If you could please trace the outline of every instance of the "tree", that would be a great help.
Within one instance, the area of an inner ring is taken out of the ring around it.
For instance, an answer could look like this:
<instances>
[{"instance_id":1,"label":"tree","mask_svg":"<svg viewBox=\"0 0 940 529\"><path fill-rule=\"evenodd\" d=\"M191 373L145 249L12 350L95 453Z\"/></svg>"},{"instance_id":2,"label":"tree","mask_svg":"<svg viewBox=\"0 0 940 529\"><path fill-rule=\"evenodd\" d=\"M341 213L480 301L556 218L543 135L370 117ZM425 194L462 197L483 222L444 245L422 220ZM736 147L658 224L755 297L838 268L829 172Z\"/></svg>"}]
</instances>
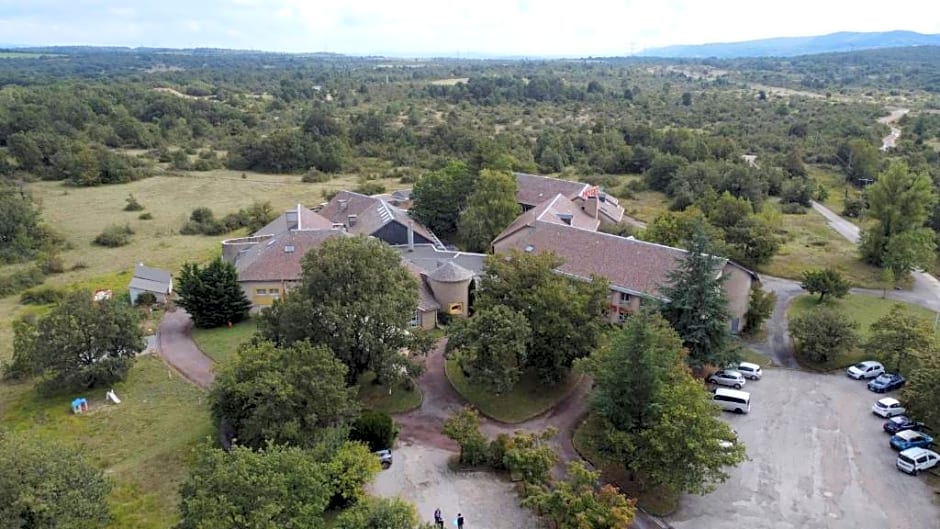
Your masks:
<instances>
[{"instance_id":1,"label":"tree","mask_svg":"<svg viewBox=\"0 0 940 529\"><path fill-rule=\"evenodd\" d=\"M689 351L688 364L697 367L707 364L726 365L737 360L737 349L730 347L730 332L728 323L730 316L727 299L723 287L724 277L718 274L722 260L712 254L712 247L703 228L699 227L690 242L685 257L679 265L667 274L667 284L659 287L663 297L668 300L662 304L661 313L676 331Z\"/></svg>"},{"instance_id":2,"label":"tree","mask_svg":"<svg viewBox=\"0 0 940 529\"><path fill-rule=\"evenodd\" d=\"M842 298L849 292L849 285L840 272L833 268L829 268L813 270L807 270L802 273L802 281L800 286L812 294L819 294L818 302L822 302L827 295L836 298Z\"/></svg>"},{"instance_id":3,"label":"tree","mask_svg":"<svg viewBox=\"0 0 940 529\"><path fill-rule=\"evenodd\" d=\"M224 261L220 258L216 258L203 268L195 263L184 263L178 278L176 289L178 297L177 303L189 313L196 327L203 328L210 328L239 322L247 317L251 304L238 282L238 274L233 264Z\"/></svg>"},{"instance_id":4,"label":"tree","mask_svg":"<svg viewBox=\"0 0 940 529\"><path fill-rule=\"evenodd\" d=\"M420 521L414 505L400 498L370 498L342 512L336 522L335 529L417 529L423 526Z\"/></svg>"},{"instance_id":5,"label":"tree","mask_svg":"<svg viewBox=\"0 0 940 529\"><path fill-rule=\"evenodd\" d=\"M326 471L329 482L332 488L332 493L330 505L334 507L343 507L357 503L365 497L364 486L373 480L381 469L378 458L364 444L357 442L345 442L332 452L326 464Z\"/></svg>"},{"instance_id":6,"label":"tree","mask_svg":"<svg viewBox=\"0 0 940 529\"><path fill-rule=\"evenodd\" d=\"M288 346L303 340L326 345L347 368L346 381L352 385L367 369L376 372L379 381L384 381L405 367L407 359L398 352L409 344L409 337L405 331L417 305L417 280L402 266L400 254L378 239L362 236L329 238L318 248L307 253L303 260L302 283L259 317L259 336L280 346Z\"/></svg>"},{"instance_id":7,"label":"tree","mask_svg":"<svg viewBox=\"0 0 940 529\"><path fill-rule=\"evenodd\" d=\"M180 487L180 529L225 529L236 527L247 529L268 529L272 527L284 527L317 529L323 526L322 516L330 501L332 490L325 466L299 448L270 445L257 452L246 447L234 446L229 452L207 447L198 450L189 475Z\"/></svg>"},{"instance_id":8,"label":"tree","mask_svg":"<svg viewBox=\"0 0 940 529\"><path fill-rule=\"evenodd\" d=\"M460 364L473 383L490 389L499 395L512 388L521 376L526 362L526 348L531 336L531 330L525 316L503 305L497 305L477 312L470 319L455 321L448 330L450 340L449 345L458 349Z\"/></svg>"},{"instance_id":9,"label":"tree","mask_svg":"<svg viewBox=\"0 0 940 529\"><path fill-rule=\"evenodd\" d=\"M353 423L349 434L351 439L365 443L371 451L376 451L391 448L398 434L398 430L392 418L387 413L371 410L367 410L358 418Z\"/></svg>"},{"instance_id":10,"label":"tree","mask_svg":"<svg viewBox=\"0 0 940 529\"><path fill-rule=\"evenodd\" d=\"M468 199L466 208L461 212L458 224L461 236L468 249L472 251L487 251L492 240L516 218L522 213L521 207L516 201L517 185L515 179L511 173L485 169L481 173L475 189Z\"/></svg>"},{"instance_id":11,"label":"tree","mask_svg":"<svg viewBox=\"0 0 940 529\"><path fill-rule=\"evenodd\" d=\"M604 318L609 293L606 280L594 276L590 281L576 280L554 272L563 262L551 253L527 253L515 251L507 255L486 257L482 281L476 297L476 309L482 312L501 304L525 316L532 333L526 349L526 365L536 369L541 379L547 383L555 383L562 380L575 359L589 355L598 345L604 325Z\"/></svg>"},{"instance_id":12,"label":"tree","mask_svg":"<svg viewBox=\"0 0 940 529\"><path fill-rule=\"evenodd\" d=\"M807 360L817 363L826 363L854 346L859 341L856 332L857 324L851 320L842 312L834 308L825 306L818 306L805 315L791 320L789 326L791 336L796 341L798 350Z\"/></svg>"},{"instance_id":13,"label":"tree","mask_svg":"<svg viewBox=\"0 0 940 529\"><path fill-rule=\"evenodd\" d=\"M906 311L903 304L895 304L889 313L879 319L870 326L870 333L868 339L865 343L865 350L874 357L880 360L895 371L901 371L903 365L906 373L912 371L907 361L911 356L915 361L934 350L936 339L932 323L921 317Z\"/></svg>"},{"instance_id":14,"label":"tree","mask_svg":"<svg viewBox=\"0 0 940 529\"><path fill-rule=\"evenodd\" d=\"M259 230L277 218L277 214L274 211L273 207L269 201L255 201L246 209L241 211L244 217L244 225L249 233L253 233Z\"/></svg>"},{"instance_id":15,"label":"tree","mask_svg":"<svg viewBox=\"0 0 940 529\"><path fill-rule=\"evenodd\" d=\"M558 455L548 443L557 433L556 428L550 427L544 431L536 433L517 431L507 440L502 456L502 465L511 473L521 478L526 491L530 485L543 485L548 483L551 477L551 470L558 461Z\"/></svg>"},{"instance_id":16,"label":"tree","mask_svg":"<svg viewBox=\"0 0 940 529\"><path fill-rule=\"evenodd\" d=\"M863 233L860 250L865 262L884 268L888 247L894 237L907 232L915 232L923 228L935 199L932 185L929 175L911 172L904 162L893 162L885 172L880 175L877 182L867 188L866 195L870 215L878 220L877 225ZM922 236L913 236L905 241L895 244L895 252L918 256L922 255L923 245L927 244L927 238ZM902 258L897 256L893 264L903 269L907 264L916 265L917 258Z\"/></svg>"},{"instance_id":17,"label":"tree","mask_svg":"<svg viewBox=\"0 0 940 529\"><path fill-rule=\"evenodd\" d=\"M675 375L676 365L682 362L682 341L676 333L660 315L644 311L627 319L620 330L614 333L607 346L598 350L590 357L580 361L579 365L593 377L595 387L590 400L592 409L607 420L618 430L634 432L650 427L658 418L658 405L655 398L664 384L670 384Z\"/></svg>"},{"instance_id":18,"label":"tree","mask_svg":"<svg viewBox=\"0 0 940 529\"><path fill-rule=\"evenodd\" d=\"M299 342L290 347L278 348L268 341L254 345L243 345L234 361L221 365L209 396L211 412L216 423L233 433L238 443L256 449L263 447L267 441L298 446L310 446L319 440L318 433L321 429L341 426L356 416L358 410L354 389L346 387L347 368L324 346L313 346L305 342Z\"/></svg>"},{"instance_id":19,"label":"tree","mask_svg":"<svg viewBox=\"0 0 940 529\"><path fill-rule=\"evenodd\" d=\"M39 212L29 195L19 189L0 183L0 263L7 263L21 261L33 257L43 242L44 230L41 226Z\"/></svg>"},{"instance_id":20,"label":"tree","mask_svg":"<svg viewBox=\"0 0 940 529\"><path fill-rule=\"evenodd\" d=\"M459 459L460 463L473 466L486 463L489 458L487 440L480 430L480 421L478 412L471 407L464 407L457 413L448 418L443 424L443 434L460 444L460 454Z\"/></svg>"},{"instance_id":21,"label":"tree","mask_svg":"<svg viewBox=\"0 0 940 529\"><path fill-rule=\"evenodd\" d=\"M919 352L917 365L907 378L907 382L901 393L901 398L905 404L908 413L929 425L935 429L940 427L940 351L935 344L928 350Z\"/></svg>"},{"instance_id":22,"label":"tree","mask_svg":"<svg viewBox=\"0 0 940 529\"><path fill-rule=\"evenodd\" d=\"M772 315L777 299L776 293L769 291L765 291L756 284L752 288L749 296L748 309L745 315L745 325L742 332L746 334L752 334L760 330L766 320Z\"/></svg>"},{"instance_id":23,"label":"tree","mask_svg":"<svg viewBox=\"0 0 940 529\"><path fill-rule=\"evenodd\" d=\"M879 167L878 152L874 145L864 139L850 139L839 147L836 155L848 178L857 183L871 182L876 176Z\"/></svg>"},{"instance_id":24,"label":"tree","mask_svg":"<svg viewBox=\"0 0 940 529\"><path fill-rule=\"evenodd\" d=\"M883 258L883 267L891 269L894 279L907 277L913 270L929 268L936 259L936 233L927 227L913 230L897 234L888 241Z\"/></svg>"},{"instance_id":25,"label":"tree","mask_svg":"<svg viewBox=\"0 0 940 529\"><path fill-rule=\"evenodd\" d=\"M13 363L32 374L44 377L43 390L80 389L109 385L124 378L132 365L135 357L145 346L137 313L124 303L116 300L93 301L91 292L79 291L68 294L47 314L39 318L34 325L27 323L15 326L16 337Z\"/></svg>"},{"instance_id":26,"label":"tree","mask_svg":"<svg viewBox=\"0 0 940 529\"><path fill-rule=\"evenodd\" d=\"M443 168L419 179L414 185L411 196L412 204L409 214L436 234L447 237L452 236L457 233L457 225L460 213L466 205L468 196L471 194L477 178L463 162L451 161Z\"/></svg>"},{"instance_id":27,"label":"tree","mask_svg":"<svg viewBox=\"0 0 940 529\"><path fill-rule=\"evenodd\" d=\"M706 231L712 241L719 245L723 237L723 232L708 223L702 211L693 205L682 211L675 212L671 211L660 214L646 228L642 233L640 238L647 241L674 247L684 247L693 237L697 226L701 225Z\"/></svg>"},{"instance_id":28,"label":"tree","mask_svg":"<svg viewBox=\"0 0 940 529\"><path fill-rule=\"evenodd\" d=\"M0 529L34 528L39 529L69 528L74 529L94 529L107 526L111 519L108 498L112 486L102 471L95 469L80 452L68 447L56 445L44 440L23 437L18 434L11 434L6 439L0 434Z\"/></svg>"},{"instance_id":29,"label":"tree","mask_svg":"<svg viewBox=\"0 0 940 529\"><path fill-rule=\"evenodd\" d=\"M798 147L792 148L794 149L789 150L782 162L782 167L787 174L791 177L804 177L808 175L807 170L803 161L802 153Z\"/></svg>"},{"instance_id":30,"label":"tree","mask_svg":"<svg viewBox=\"0 0 940 529\"><path fill-rule=\"evenodd\" d=\"M622 494L612 485L597 486L601 473L589 471L582 462L574 461L567 465L567 479L550 488L543 488L523 500L523 505L536 508L540 514L551 519L557 529L617 529L630 526L635 515L635 502Z\"/></svg>"}]
</instances>

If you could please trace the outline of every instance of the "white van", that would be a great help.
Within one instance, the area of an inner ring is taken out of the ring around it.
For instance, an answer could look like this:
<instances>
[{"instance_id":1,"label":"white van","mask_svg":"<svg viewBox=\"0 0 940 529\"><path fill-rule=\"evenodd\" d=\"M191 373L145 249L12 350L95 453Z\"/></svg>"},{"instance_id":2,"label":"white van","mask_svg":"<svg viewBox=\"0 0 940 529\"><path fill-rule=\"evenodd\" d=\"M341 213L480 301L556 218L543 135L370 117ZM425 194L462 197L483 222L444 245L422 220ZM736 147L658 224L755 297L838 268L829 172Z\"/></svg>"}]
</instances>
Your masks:
<instances>
[{"instance_id":1,"label":"white van","mask_svg":"<svg viewBox=\"0 0 940 529\"><path fill-rule=\"evenodd\" d=\"M748 413L750 410L750 395L748 392L723 388L717 388L714 392L713 400L721 409L738 413Z\"/></svg>"}]
</instances>

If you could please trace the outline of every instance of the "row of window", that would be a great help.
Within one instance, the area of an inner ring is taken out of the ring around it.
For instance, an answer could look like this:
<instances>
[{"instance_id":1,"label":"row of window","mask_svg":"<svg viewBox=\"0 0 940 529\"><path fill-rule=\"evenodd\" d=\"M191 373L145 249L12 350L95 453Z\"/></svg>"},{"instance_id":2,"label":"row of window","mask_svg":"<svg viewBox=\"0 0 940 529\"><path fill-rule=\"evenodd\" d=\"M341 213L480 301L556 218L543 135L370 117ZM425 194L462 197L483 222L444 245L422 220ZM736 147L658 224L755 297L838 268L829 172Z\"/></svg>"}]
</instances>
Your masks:
<instances>
[{"instance_id":1,"label":"row of window","mask_svg":"<svg viewBox=\"0 0 940 529\"><path fill-rule=\"evenodd\" d=\"M261 296L268 295L275 296L279 296L280 292L280 288L271 288L269 289L259 288L255 290L255 294Z\"/></svg>"}]
</instances>

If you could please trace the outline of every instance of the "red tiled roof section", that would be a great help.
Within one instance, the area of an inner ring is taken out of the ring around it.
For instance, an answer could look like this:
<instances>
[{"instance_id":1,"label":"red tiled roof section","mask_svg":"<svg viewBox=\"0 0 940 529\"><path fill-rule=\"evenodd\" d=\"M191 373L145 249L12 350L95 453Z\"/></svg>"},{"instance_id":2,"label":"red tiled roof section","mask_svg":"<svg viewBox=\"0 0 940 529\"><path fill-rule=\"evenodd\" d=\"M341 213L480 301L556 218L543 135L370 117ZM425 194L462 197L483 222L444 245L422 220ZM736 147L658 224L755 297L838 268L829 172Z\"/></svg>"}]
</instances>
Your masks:
<instances>
[{"instance_id":1,"label":"red tiled roof section","mask_svg":"<svg viewBox=\"0 0 940 529\"><path fill-rule=\"evenodd\" d=\"M554 197L544 201L535 207L525 212L518 217L494 239L493 244L525 226L532 226L536 220L557 224L565 224L560 215L570 215L572 226L594 231L599 226L599 221L586 213L576 204L559 193Z\"/></svg>"},{"instance_id":2,"label":"red tiled roof section","mask_svg":"<svg viewBox=\"0 0 940 529\"><path fill-rule=\"evenodd\" d=\"M282 234L272 238L268 241L257 244L244 254L238 257L236 264L240 281L295 281L301 278L301 264L303 256L310 250L318 247L326 240L332 237L347 235L341 230L322 230L308 231L302 230Z\"/></svg>"},{"instance_id":3,"label":"red tiled roof section","mask_svg":"<svg viewBox=\"0 0 940 529\"><path fill-rule=\"evenodd\" d=\"M332 222L323 216L306 208L301 208L301 212L299 225L299 229L304 230L328 230L332 228Z\"/></svg>"},{"instance_id":4,"label":"red tiled roof section","mask_svg":"<svg viewBox=\"0 0 940 529\"><path fill-rule=\"evenodd\" d=\"M515 173L518 190L516 196L517 202L527 206L535 206L560 194L570 199L576 197L586 188L587 184L569 181L543 176L524 173Z\"/></svg>"},{"instance_id":5,"label":"red tiled roof section","mask_svg":"<svg viewBox=\"0 0 940 529\"><path fill-rule=\"evenodd\" d=\"M435 235L424 226L410 218L406 211L391 205L381 199L349 191L340 191L317 213L332 222L347 225L350 232L371 235L390 222L395 221L407 227L412 221L414 232L440 245L439 241ZM348 227L349 215L356 215L355 225Z\"/></svg>"},{"instance_id":6,"label":"red tiled roof section","mask_svg":"<svg viewBox=\"0 0 940 529\"><path fill-rule=\"evenodd\" d=\"M564 264L559 267L559 271L585 278L595 275L606 277L612 285L634 292L659 296L659 286L666 282L668 272L674 269L685 254L683 250L612 235L537 221L532 229L528 230L527 235L516 240L513 246L521 251L552 252L564 260Z\"/></svg>"}]
</instances>

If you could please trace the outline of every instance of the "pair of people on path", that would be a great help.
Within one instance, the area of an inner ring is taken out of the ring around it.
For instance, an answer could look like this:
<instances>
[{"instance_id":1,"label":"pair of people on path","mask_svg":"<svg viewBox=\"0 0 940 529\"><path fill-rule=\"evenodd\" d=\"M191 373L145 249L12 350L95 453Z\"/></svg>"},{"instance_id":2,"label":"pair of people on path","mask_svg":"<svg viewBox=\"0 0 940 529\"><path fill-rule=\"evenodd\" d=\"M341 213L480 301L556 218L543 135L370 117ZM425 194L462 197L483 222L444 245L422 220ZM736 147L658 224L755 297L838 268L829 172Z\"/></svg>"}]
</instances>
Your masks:
<instances>
[{"instance_id":1,"label":"pair of people on path","mask_svg":"<svg viewBox=\"0 0 940 529\"><path fill-rule=\"evenodd\" d=\"M443 529L444 525L443 516L441 511L438 507L434 513L434 518L435 524L439 529ZM464 518L461 513L458 513L455 522L458 529L463 529L464 523Z\"/></svg>"}]
</instances>

